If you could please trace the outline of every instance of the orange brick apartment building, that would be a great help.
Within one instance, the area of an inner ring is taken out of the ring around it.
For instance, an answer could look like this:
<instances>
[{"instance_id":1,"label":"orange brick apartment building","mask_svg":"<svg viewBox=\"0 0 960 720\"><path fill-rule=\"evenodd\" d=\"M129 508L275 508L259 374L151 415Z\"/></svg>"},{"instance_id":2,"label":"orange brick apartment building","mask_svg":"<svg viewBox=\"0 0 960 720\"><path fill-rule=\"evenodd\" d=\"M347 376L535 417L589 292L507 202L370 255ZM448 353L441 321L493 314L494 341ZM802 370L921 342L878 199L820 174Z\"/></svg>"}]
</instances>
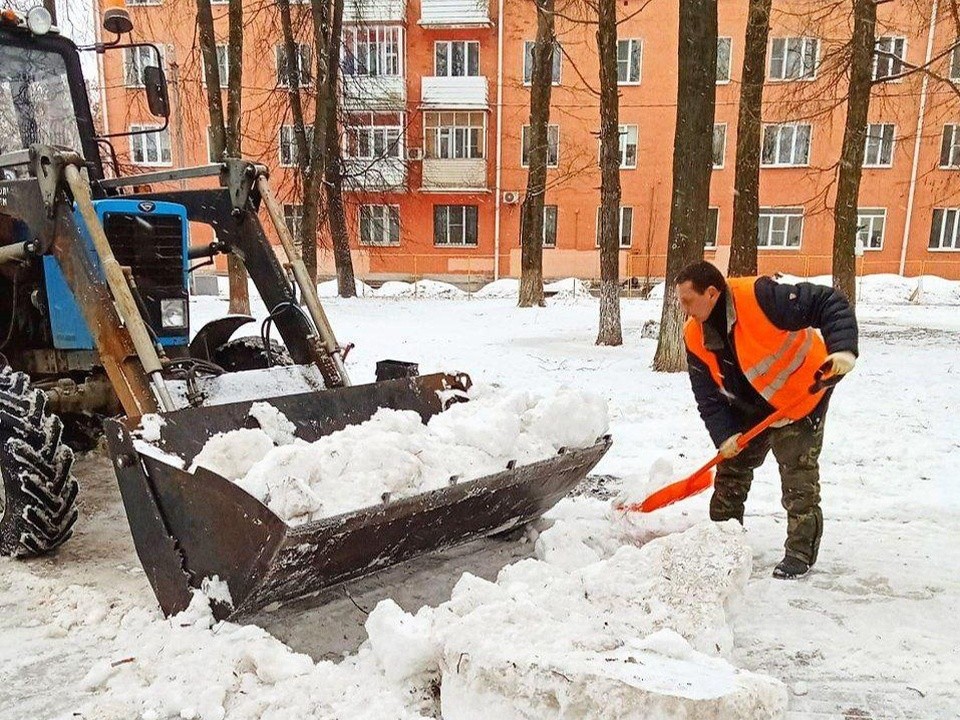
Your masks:
<instances>
[{"instance_id":1,"label":"orange brick apartment building","mask_svg":"<svg viewBox=\"0 0 960 720\"><path fill-rule=\"evenodd\" d=\"M532 3L484 0L346 0L343 61L344 155L349 172L348 217L357 275L371 279L456 276L519 276L519 206L527 180L522 136L529 117L528 54L537 26ZM861 271L960 277L960 98L948 81L960 82L960 50L951 50L960 32L942 4L899 0L879 6L880 47L909 65L886 56L875 63L875 77L895 76L875 88L861 195ZM828 274L833 231L832 207L845 111L841 47L852 23L845 8L824 16L822 2L775 1L767 56L761 184L760 271ZM670 204L672 149L676 108L677 0L622 0L619 50L622 171L621 266L625 278L663 275ZM596 236L599 199L597 62L594 25L572 20L573 3L556 24L559 43L552 100L544 263L546 277L598 277ZM208 163L207 119L193 0L127 1L136 27L134 38L162 43L173 108L170 128L161 134L117 141L122 161L145 169ZM270 165L291 224L296 223L294 151L287 96L278 73L281 38L277 11L270 2L250 5L245 32L243 94L244 154ZM730 245L737 110L747 0L720 0L715 160L711 190L712 245ZM147 56L128 50L106 54L102 70L106 122L110 131L151 124L135 84ZM226 4L213 3L218 40L226 43ZM310 28L302 27L304 81L310 83ZM930 60L939 79L920 73L896 76ZM308 7L293 4L294 22ZM221 75L226 71L226 45L222 46ZM321 266L329 269L332 260L322 251Z\"/></svg>"}]
</instances>

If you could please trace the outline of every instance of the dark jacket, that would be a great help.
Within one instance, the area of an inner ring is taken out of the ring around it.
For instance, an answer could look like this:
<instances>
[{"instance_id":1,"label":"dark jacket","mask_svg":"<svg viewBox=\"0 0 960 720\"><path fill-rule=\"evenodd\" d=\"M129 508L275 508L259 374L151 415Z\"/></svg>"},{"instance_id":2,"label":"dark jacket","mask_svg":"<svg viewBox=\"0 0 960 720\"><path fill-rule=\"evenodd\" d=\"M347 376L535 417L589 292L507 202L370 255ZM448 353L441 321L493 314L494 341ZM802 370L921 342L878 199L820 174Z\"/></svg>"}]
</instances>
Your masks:
<instances>
[{"instance_id":1,"label":"dark jacket","mask_svg":"<svg viewBox=\"0 0 960 720\"><path fill-rule=\"evenodd\" d=\"M717 446L736 433L745 431L772 413L773 409L748 382L737 362L733 340L733 327L736 317L729 291L724 290L704 328L705 346L716 355L724 381L723 390L716 385L706 365L688 350L687 358L691 383L700 414L712 439ZM778 283L768 276L757 279L754 289L757 302L770 321L780 329L794 331L809 328L819 329L824 339L828 353L848 351L858 355L858 329L854 311L842 294L830 287L805 282L794 285ZM821 422L826 411L831 392L829 390L808 417L815 425Z\"/></svg>"}]
</instances>

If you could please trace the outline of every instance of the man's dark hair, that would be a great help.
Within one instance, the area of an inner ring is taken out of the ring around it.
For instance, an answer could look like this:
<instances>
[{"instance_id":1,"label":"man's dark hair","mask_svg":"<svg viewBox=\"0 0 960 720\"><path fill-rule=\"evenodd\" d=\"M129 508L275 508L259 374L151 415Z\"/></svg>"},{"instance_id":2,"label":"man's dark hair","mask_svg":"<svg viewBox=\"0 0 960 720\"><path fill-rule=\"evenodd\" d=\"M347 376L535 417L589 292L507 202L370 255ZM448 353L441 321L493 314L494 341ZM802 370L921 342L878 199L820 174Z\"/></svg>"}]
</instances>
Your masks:
<instances>
[{"instance_id":1,"label":"man's dark hair","mask_svg":"<svg viewBox=\"0 0 960 720\"><path fill-rule=\"evenodd\" d=\"M700 261L687 266L679 272L675 279L675 284L678 285L689 281L696 292L700 294L704 293L708 287L713 286L722 292L726 287L726 282L720 270L712 264L706 261Z\"/></svg>"}]
</instances>

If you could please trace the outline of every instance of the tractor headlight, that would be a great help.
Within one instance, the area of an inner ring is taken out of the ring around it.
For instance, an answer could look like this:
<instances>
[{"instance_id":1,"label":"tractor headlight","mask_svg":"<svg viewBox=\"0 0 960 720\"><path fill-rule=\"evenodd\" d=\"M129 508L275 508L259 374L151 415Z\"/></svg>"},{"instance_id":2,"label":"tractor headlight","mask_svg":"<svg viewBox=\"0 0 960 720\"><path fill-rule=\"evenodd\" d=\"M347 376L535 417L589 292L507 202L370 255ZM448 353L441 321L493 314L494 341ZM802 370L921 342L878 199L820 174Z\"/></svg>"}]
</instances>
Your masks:
<instances>
[{"instance_id":1,"label":"tractor headlight","mask_svg":"<svg viewBox=\"0 0 960 720\"><path fill-rule=\"evenodd\" d=\"M163 328L186 328L187 310L186 299L164 299L160 301L161 319L161 324Z\"/></svg>"},{"instance_id":2,"label":"tractor headlight","mask_svg":"<svg viewBox=\"0 0 960 720\"><path fill-rule=\"evenodd\" d=\"M36 35L44 35L48 33L52 26L52 18L50 12L45 8L40 5L29 10L26 17L26 23L29 30Z\"/></svg>"}]
</instances>

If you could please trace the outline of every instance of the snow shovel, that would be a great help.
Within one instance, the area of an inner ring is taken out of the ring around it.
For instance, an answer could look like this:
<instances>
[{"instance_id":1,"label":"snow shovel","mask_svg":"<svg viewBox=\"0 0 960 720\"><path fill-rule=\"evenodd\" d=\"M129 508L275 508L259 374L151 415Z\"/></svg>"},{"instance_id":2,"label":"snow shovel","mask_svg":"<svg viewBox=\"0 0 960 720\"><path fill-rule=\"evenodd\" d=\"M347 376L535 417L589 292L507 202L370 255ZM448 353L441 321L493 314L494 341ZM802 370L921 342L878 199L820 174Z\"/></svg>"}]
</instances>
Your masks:
<instances>
[{"instance_id":1,"label":"snow shovel","mask_svg":"<svg viewBox=\"0 0 960 720\"><path fill-rule=\"evenodd\" d=\"M614 506L616 510L624 512L639 512L648 513L662 508L705 491L713 484L714 478L713 468L725 458L718 452L711 460L691 474L654 492L640 502L627 504L619 503ZM786 417L798 405L806 399L802 394L796 401L774 412L758 424L741 435L736 442L741 451L754 439L768 428ZM830 364L824 364L815 372L814 381L808 392L812 395L835 385L843 377L838 375L825 377Z\"/></svg>"}]
</instances>

